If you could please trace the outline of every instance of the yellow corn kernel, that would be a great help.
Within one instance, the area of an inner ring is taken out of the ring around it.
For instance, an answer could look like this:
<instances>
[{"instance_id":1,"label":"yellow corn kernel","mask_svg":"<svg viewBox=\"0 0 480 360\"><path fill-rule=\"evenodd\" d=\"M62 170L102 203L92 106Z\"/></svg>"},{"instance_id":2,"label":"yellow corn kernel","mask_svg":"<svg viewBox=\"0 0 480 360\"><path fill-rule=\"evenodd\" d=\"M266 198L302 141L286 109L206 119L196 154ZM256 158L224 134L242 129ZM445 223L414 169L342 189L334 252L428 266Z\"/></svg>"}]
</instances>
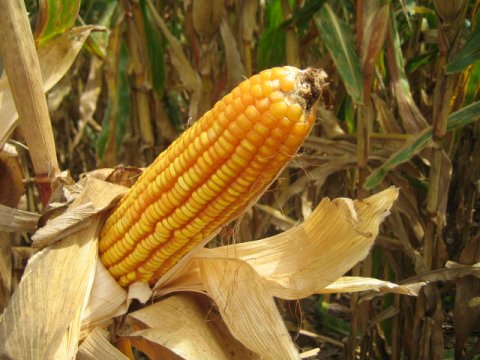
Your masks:
<instances>
[{"instance_id":1,"label":"yellow corn kernel","mask_svg":"<svg viewBox=\"0 0 480 360\"><path fill-rule=\"evenodd\" d=\"M322 74L316 70L309 69L302 71L292 67L283 67L266 70L244 81L221 100L156 159L120 201L101 229L99 245L101 260L122 287L137 281L152 283L168 271L189 251L218 233L221 226L238 216L265 190L285 164L295 153L314 124L314 104L322 89Z\"/></svg>"}]
</instances>

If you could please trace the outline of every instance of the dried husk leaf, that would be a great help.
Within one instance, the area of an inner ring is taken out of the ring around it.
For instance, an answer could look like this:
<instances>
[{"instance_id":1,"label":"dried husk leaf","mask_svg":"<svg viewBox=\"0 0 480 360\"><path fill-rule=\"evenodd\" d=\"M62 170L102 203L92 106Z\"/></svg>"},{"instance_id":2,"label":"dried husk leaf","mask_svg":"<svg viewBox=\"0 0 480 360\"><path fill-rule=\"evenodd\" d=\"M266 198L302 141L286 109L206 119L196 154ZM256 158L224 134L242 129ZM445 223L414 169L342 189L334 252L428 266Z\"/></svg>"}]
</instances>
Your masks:
<instances>
[{"instance_id":1,"label":"dried husk leaf","mask_svg":"<svg viewBox=\"0 0 480 360\"><path fill-rule=\"evenodd\" d=\"M53 245L39 252L30 259L18 288L6 309L0 325L0 355L16 359L72 358L76 352L80 331L81 312L86 307L94 279L96 263L98 257L97 232L102 222L102 215L92 215L91 225L71 235L67 236ZM124 191L124 188L94 179L87 179L84 190L72 204L71 209L92 201L96 205L109 202Z\"/></svg>"},{"instance_id":2,"label":"dried husk leaf","mask_svg":"<svg viewBox=\"0 0 480 360\"><path fill-rule=\"evenodd\" d=\"M141 329L131 333L126 336L132 344L147 354L155 352L151 359L160 359L169 358L174 354L184 359L201 360L232 359L258 359L258 357L235 340L225 327L218 315L211 311L210 306L202 306L200 299L184 294L177 294L128 315L127 322L131 329Z\"/></svg>"},{"instance_id":3,"label":"dried husk leaf","mask_svg":"<svg viewBox=\"0 0 480 360\"><path fill-rule=\"evenodd\" d=\"M79 230L90 225L89 218L98 212L92 203L88 202L66 212L61 215L50 220L45 227L40 228L32 237L32 246L38 248L42 248L51 244L70 234L74 233Z\"/></svg>"},{"instance_id":4,"label":"dried husk leaf","mask_svg":"<svg viewBox=\"0 0 480 360\"><path fill-rule=\"evenodd\" d=\"M404 295L417 296L421 288L427 283L421 282L405 285L398 285L390 282L372 278L348 276L345 277L341 277L334 282L330 284L321 291L321 293L341 293L348 292L371 291L375 291L381 293L395 293Z\"/></svg>"},{"instance_id":5,"label":"dried husk leaf","mask_svg":"<svg viewBox=\"0 0 480 360\"><path fill-rule=\"evenodd\" d=\"M387 291L410 295L415 295L422 284L399 286L379 280L356 278L340 280L334 283L338 278L366 256L376 237L380 223L387 214L398 195L398 189L391 188L362 201L354 201L347 199L323 200L305 223L283 233L266 239L199 251L187 267L158 290L156 295L163 295L175 291L204 291L214 300L225 322L234 336L246 346L265 358L298 358L298 354L286 330L273 301L273 296L288 299L296 299L308 296L314 293L331 292L327 287L360 291L365 290Z\"/></svg>"},{"instance_id":6,"label":"dried husk leaf","mask_svg":"<svg viewBox=\"0 0 480 360\"><path fill-rule=\"evenodd\" d=\"M78 318L92 284L94 275L94 267L97 256L97 242L94 238L100 219L97 215L95 224L67 237L53 246L42 251L31 258L17 290L13 295L4 313L0 327L0 356L8 356L13 359L41 359L50 358L57 351L61 352L61 344L68 345L63 339L67 336L70 327L75 328L80 327L79 321L74 323L74 319ZM74 352L68 355L73 357Z\"/></svg>"},{"instance_id":7,"label":"dried husk leaf","mask_svg":"<svg viewBox=\"0 0 480 360\"><path fill-rule=\"evenodd\" d=\"M337 279L367 255L376 237L380 223L387 214L398 194L398 190L393 187L362 201L353 201L349 199L323 200L305 223L281 234L265 239L248 243L237 244L214 249L204 249L202 256L229 258L233 256L248 263L267 281L269 290L274 296L286 299L296 299L305 297L318 292Z\"/></svg>"},{"instance_id":8,"label":"dried husk leaf","mask_svg":"<svg viewBox=\"0 0 480 360\"><path fill-rule=\"evenodd\" d=\"M43 82L43 90L46 92L52 88L65 74L71 66L82 46L92 30L98 30L102 28L94 26L77 27L56 37L37 50L37 54L40 64ZM12 133L16 125L17 113L9 87L7 78L5 76L0 79L0 107L1 111L0 124L0 147L6 142Z\"/></svg>"},{"instance_id":9,"label":"dried husk leaf","mask_svg":"<svg viewBox=\"0 0 480 360\"><path fill-rule=\"evenodd\" d=\"M299 354L277 309L268 285L250 265L244 261L232 259L228 260L211 258L200 261L200 268L203 283L207 292L217 305L222 317L232 334L246 346L265 359L299 359Z\"/></svg>"},{"instance_id":10,"label":"dried husk leaf","mask_svg":"<svg viewBox=\"0 0 480 360\"><path fill-rule=\"evenodd\" d=\"M98 258L95 274L95 277L89 300L85 309L82 313L82 338L89 332L97 326L105 326L109 324L113 317L122 315L127 312L128 308L127 291L120 286L105 268Z\"/></svg>"},{"instance_id":11,"label":"dried husk leaf","mask_svg":"<svg viewBox=\"0 0 480 360\"><path fill-rule=\"evenodd\" d=\"M109 342L108 337L108 332L99 328L95 328L89 335L82 343L79 348L76 358L78 360L95 360L99 359L108 360L128 360L129 358L122 353Z\"/></svg>"},{"instance_id":12,"label":"dried husk leaf","mask_svg":"<svg viewBox=\"0 0 480 360\"><path fill-rule=\"evenodd\" d=\"M30 232L34 231L37 227L38 220L40 219L40 215L36 213L30 212L8 207L0 204L0 231L13 232Z\"/></svg>"}]
</instances>

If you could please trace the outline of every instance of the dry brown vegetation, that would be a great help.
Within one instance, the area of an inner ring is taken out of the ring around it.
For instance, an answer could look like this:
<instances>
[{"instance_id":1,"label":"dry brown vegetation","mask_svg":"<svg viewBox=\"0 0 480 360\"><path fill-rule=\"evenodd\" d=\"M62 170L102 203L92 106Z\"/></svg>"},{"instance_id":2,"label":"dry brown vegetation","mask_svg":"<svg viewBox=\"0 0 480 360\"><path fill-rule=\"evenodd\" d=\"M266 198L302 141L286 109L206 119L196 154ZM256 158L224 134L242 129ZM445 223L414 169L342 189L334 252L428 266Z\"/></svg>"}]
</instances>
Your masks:
<instances>
[{"instance_id":1,"label":"dry brown vegetation","mask_svg":"<svg viewBox=\"0 0 480 360\"><path fill-rule=\"evenodd\" d=\"M317 358L380 359L474 359L480 355L480 173L479 83L480 79L480 0L392 1L254 0L176 1L136 0L26 1L37 51L28 48L29 22L9 17L11 8L24 1L0 0L0 54L12 85L5 76L0 79L0 204L0 309L4 309L19 285L27 260L33 255L32 233L66 208L62 203L78 190L66 175L58 176L53 170L69 170L75 180L96 169L126 166L115 173L115 182L125 185L133 178L193 122L246 77L276 65L322 68L328 75L329 85L317 114L317 123L301 150L257 204L232 225L225 228L214 244L252 241L283 232L309 218L324 197L364 198L395 185L400 195L383 224L370 254L349 272L350 276L382 279L405 287L395 293L362 292L351 294L323 288L300 302L285 300L276 302L297 345L304 350L320 347ZM128 316L124 325L134 330L155 326L143 318L154 314L174 328L176 319L159 316L173 307L198 319L197 327L212 310L209 301L183 295L156 303L155 310L145 308ZM160 331L145 337L117 332L112 340L128 357L143 358L131 345L151 356L188 356L184 353L160 353L158 337L170 335ZM245 346L231 339L232 326L215 312L209 332L235 346L236 358L255 357ZM119 356L97 327L84 347L112 350L112 358ZM108 207L124 189L94 204L97 212ZM408 286L425 282L418 296L403 296L417 292ZM50 234L41 241L50 242L59 234ZM12 215L7 207L26 211ZM199 329L185 334L194 338ZM276 296L286 300L300 297ZM105 191L94 186L99 195ZM223 251L211 249L213 255Z\"/></svg>"}]
</instances>

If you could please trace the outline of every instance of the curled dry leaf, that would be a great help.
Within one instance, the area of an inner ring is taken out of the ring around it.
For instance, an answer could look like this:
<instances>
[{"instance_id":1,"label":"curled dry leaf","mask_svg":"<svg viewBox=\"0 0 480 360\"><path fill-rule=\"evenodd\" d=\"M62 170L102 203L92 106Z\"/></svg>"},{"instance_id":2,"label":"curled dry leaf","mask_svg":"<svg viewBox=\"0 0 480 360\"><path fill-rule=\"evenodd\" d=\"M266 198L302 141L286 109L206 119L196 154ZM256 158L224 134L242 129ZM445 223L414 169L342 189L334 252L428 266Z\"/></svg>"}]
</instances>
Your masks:
<instances>
[{"instance_id":1,"label":"curled dry leaf","mask_svg":"<svg viewBox=\"0 0 480 360\"><path fill-rule=\"evenodd\" d=\"M172 353L184 359L202 360L239 358L243 360L258 359L259 357L253 353L232 337L218 315L210 307L209 302L204 301L200 298L185 294L179 294L132 313L127 318L126 323L129 330L125 337L130 340L132 344L154 359L170 358Z\"/></svg>"},{"instance_id":2,"label":"curled dry leaf","mask_svg":"<svg viewBox=\"0 0 480 360\"><path fill-rule=\"evenodd\" d=\"M36 213L29 212L13 208L8 207L0 204L0 231L13 232L30 232L35 231L40 215Z\"/></svg>"},{"instance_id":3,"label":"curled dry leaf","mask_svg":"<svg viewBox=\"0 0 480 360\"><path fill-rule=\"evenodd\" d=\"M90 225L70 235L34 255L30 260L20 283L4 313L0 328L0 357L9 357L15 359L29 358L34 359L51 358L53 353L60 358L70 358L74 356L80 335L81 311L86 307L94 279L96 262L98 257L97 231L103 217L97 214L92 216ZM125 188L93 179L87 179L84 190L69 207L74 208L86 203L94 203L96 208L104 210Z\"/></svg>"},{"instance_id":4,"label":"curled dry leaf","mask_svg":"<svg viewBox=\"0 0 480 360\"><path fill-rule=\"evenodd\" d=\"M219 356L232 347L245 358L254 358L258 355L266 359L300 358L272 298L296 299L324 291L341 276L366 255L373 243L380 223L387 214L398 194L398 189L391 188L362 201L354 201L347 199L323 200L308 220L282 234L263 240L211 249L203 249L193 256L187 268L179 272L157 291L157 295L179 290L206 293L218 306L223 321L217 319L213 330L205 330L205 313L190 315L165 311L167 298L154 305L163 310L154 310L163 322L161 327L150 324L139 332L130 332L128 336L132 343L142 349L171 348L176 355L180 344L176 339L181 335L184 340L182 349L190 354L190 358L200 358L186 345L194 343L214 346ZM142 284L133 284L127 294L98 262L97 251L97 229L102 216L92 214L91 225L70 235L41 251L32 258L13 301L6 310L0 329L0 338L3 344L2 353L17 358L28 357L43 358L49 354L67 357L75 353L78 340L86 336L98 326L105 327L114 317L125 313L132 297L145 301L151 296L150 289ZM84 204L93 203L96 211L104 210L126 189L88 176L82 183L83 189L68 208L67 213ZM365 280L364 288L413 294L413 289L373 280ZM189 328L196 317L199 329L191 335L195 342L185 335L187 330L178 331L178 318L184 318ZM171 327L165 318L169 313L172 318ZM229 331L233 335L227 342L225 336ZM355 279L357 291L361 280ZM212 331L222 335L212 338ZM144 311L154 311L150 305ZM208 344L213 339L216 344Z\"/></svg>"},{"instance_id":5,"label":"curled dry leaf","mask_svg":"<svg viewBox=\"0 0 480 360\"><path fill-rule=\"evenodd\" d=\"M108 332L100 328L96 328L89 335L82 343L79 348L76 358L78 360L94 360L98 359L111 360L128 360L129 358L122 353L109 342L108 337Z\"/></svg>"}]
</instances>

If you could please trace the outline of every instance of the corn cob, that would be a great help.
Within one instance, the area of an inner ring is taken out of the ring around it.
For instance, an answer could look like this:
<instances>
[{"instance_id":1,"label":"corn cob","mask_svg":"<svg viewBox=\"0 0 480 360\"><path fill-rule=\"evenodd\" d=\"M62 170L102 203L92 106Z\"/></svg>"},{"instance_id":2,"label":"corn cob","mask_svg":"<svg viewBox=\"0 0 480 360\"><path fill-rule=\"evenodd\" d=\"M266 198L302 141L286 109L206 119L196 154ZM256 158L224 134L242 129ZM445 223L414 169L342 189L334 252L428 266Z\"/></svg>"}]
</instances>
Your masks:
<instances>
[{"instance_id":1,"label":"corn cob","mask_svg":"<svg viewBox=\"0 0 480 360\"><path fill-rule=\"evenodd\" d=\"M202 246L218 232L222 226L242 214L265 190L298 149L310 131L314 122L314 107L323 86L324 72L311 68L301 71L290 66L266 70L244 81L187 130L166 150L160 154L121 200L101 229L99 246L102 262L123 287L136 281L153 282L167 272L188 252L196 246Z\"/></svg>"}]
</instances>

